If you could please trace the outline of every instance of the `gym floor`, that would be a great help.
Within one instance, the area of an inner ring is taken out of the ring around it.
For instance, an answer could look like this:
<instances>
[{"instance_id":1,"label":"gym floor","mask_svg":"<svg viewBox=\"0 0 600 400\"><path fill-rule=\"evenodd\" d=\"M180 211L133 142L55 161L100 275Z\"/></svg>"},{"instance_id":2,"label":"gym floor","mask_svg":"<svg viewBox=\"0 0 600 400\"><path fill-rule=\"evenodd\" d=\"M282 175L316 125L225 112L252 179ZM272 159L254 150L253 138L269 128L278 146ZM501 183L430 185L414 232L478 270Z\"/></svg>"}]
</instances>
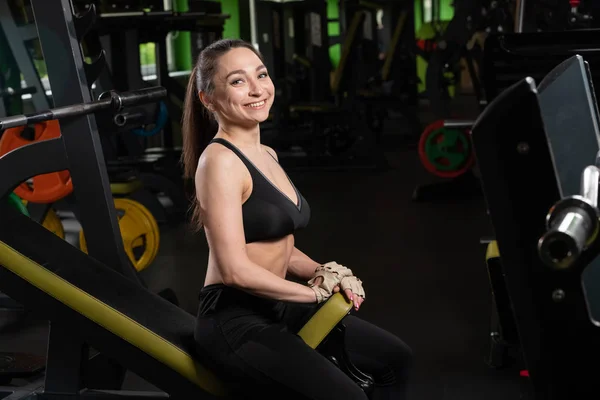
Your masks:
<instances>
[{"instance_id":1,"label":"gym floor","mask_svg":"<svg viewBox=\"0 0 600 400\"><path fill-rule=\"evenodd\" d=\"M518 399L523 383L516 369L493 370L485 364L489 334L491 297L484 259L485 247L479 243L480 238L492 232L486 218L484 198L480 196L419 203L412 201L412 192L417 185L433 182L434 178L423 170L414 148L399 148L390 144L387 156L391 169L381 172L289 172L292 179L311 205L312 213L311 225L296 236L296 246L316 260L336 260L351 267L364 282L367 298L358 315L398 335L412 347L416 356L410 400ZM176 291L182 307L195 315L198 293L203 283L208 252L204 237L200 234L193 234L184 225L162 229L160 253L154 264L142 273L153 290L171 287ZM44 355L46 350L48 326L44 321L28 320L21 325L0 334L0 351L19 351ZM126 389L152 390L152 386L133 375L128 375Z\"/></svg>"}]
</instances>

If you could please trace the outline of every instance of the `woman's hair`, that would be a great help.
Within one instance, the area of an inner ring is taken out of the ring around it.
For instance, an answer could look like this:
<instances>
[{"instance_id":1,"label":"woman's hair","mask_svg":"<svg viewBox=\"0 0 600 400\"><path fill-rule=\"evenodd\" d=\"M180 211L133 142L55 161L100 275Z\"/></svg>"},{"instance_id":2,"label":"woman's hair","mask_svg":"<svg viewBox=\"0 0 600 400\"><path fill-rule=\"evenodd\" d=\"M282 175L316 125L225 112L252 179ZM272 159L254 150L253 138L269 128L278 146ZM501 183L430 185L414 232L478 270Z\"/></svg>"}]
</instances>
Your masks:
<instances>
[{"instance_id":1,"label":"woman's hair","mask_svg":"<svg viewBox=\"0 0 600 400\"><path fill-rule=\"evenodd\" d=\"M183 106L183 113L181 126L183 141L181 160L183 166L184 178L193 182L200 156L208 144L214 137L218 128L211 113L202 103L199 98L199 92L205 92L208 96L214 92L214 80L220 57L235 48L246 48L252 51L262 60L262 55L248 42L238 39L223 39L214 42L202 50L191 73ZM191 221L195 230L200 230L202 226L199 204L194 189L191 208Z\"/></svg>"}]
</instances>

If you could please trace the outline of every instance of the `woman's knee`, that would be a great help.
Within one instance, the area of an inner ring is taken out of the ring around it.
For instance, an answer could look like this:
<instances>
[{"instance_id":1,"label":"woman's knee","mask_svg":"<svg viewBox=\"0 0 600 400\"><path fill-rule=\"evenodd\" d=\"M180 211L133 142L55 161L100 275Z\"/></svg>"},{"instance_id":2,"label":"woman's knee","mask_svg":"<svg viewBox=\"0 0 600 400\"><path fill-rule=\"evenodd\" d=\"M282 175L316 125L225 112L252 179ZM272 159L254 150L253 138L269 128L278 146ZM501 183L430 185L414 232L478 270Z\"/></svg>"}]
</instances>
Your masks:
<instances>
[{"instance_id":1,"label":"woman's knee","mask_svg":"<svg viewBox=\"0 0 600 400\"><path fill-rule=\"evenodd\" d=\"M354 316L348 316L345 322L347 327L346 334L348 350L355 354L359 354L361 358L368 359L381 366L385 365L385 369L404 374L408 372L414 364L414 356L412 348L399 337L375 325Z\"/></svg>"},{"instance_id":2,"label":"woman's knee","mask_svg":"<svg viewBox=\"0 0 600 400\"><path fill-rule=\"evenodd\" d=\"M411 347L401 339L396 336L393 345L389 347L390 360L394 362L399 367L403 369L409 369L413 367L414 363L414 353Z\"/></svg>"}]
</instances>

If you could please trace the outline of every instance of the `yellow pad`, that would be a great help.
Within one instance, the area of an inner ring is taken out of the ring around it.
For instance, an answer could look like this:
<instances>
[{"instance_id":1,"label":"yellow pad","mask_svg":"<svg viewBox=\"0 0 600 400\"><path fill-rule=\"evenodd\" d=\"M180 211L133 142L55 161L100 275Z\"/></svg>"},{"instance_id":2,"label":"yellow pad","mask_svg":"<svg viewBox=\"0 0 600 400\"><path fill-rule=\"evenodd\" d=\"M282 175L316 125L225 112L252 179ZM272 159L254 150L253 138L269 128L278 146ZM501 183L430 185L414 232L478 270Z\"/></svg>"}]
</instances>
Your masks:
<instances>
[{"instance_id":1,"label":"yellow pad","mask_svg":"<svg viewBox=\"0 0 600 400\"><path fill-rule=\"evenodd\" d=\"M311 348L316 349L325 338L333 329L350 311L352 307L352 303L347 300L342 294L338 292L329 298L323 305L301 329L298 334Z\"/></svg>"},{"instance_id":2,"label":"yellow pad","mask_svg":"<svg viewBox=\"0 0 600 400\"><path fill-rule=\"evenodd\" d=\"M86 292L82 290L26 257L4 243L0 241L0 264L29 283L122 339L171 368L184 377L210 393L217 395L223 395L227 392L218 379L207 369L198 364L190 355L142 325Z\"/></svg>"}]
</instances>

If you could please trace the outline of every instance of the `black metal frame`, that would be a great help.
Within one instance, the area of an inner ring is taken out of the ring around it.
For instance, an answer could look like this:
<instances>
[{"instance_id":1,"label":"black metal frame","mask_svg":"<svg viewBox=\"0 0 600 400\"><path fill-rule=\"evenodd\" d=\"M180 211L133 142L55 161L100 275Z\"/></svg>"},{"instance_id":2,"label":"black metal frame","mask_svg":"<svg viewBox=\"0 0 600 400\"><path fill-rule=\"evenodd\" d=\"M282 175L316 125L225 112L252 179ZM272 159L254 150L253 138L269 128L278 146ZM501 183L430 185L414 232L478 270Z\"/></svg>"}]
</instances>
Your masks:
<instances>
[{"instance_id":1,"label":"black metal frame","mask_svg":"<svg viewBox=\"0 0 600 400\"><path fill-rule=\"evenodd\" d=\"M345 0L340 2L340 18L344 20L344 31L345 33L356 12L366 12L367 14L361 26L357 32L357 36L354 43L356 50L352 52L352 60L348 62L347 69L347 75L349 78L346 85L346 89L352 94L359 89L366 87L369 78L377 75L378 67L378 39L376 17L376 13L377 7L384 8L384 4L379 1L362 2L358 0Z\"/></svg>"},{"instance_id":2,"label":"black metal frame","mask_svg":"<svg viewBox=\"0 0 600 400\"><path fill-rule=\"evenodd\" d=\"M73 180L80 183L74 190L78 203L83 206L80 210L81 224L86 231L86 238L89 255L116 269L131 279L138 280L138 276L125 255L111 192L96 122L94 115L89 114L79 118L60 121L64 151L61 157L65 158ZM85 103L90 103L92 99L86 74L83 56L75 25L76 20L70 0L33 0L31 3L52 90L54 107ZM29 161L33 158L22 158Z\"/></svg>"},{"instance_id":3,"label":"black metal frame","mask_svg":"<svg viewBox=\"0 0 600 400\"><path fill-rule=\"evenodd\" d=\"M288 86L286 92L286 103L293 102L326 102L331 98L329 70L331 71L329 52L329 40L327 31L328 23L326 2L318 0L309 0L302 2L291 2L278 5L261 5L261 7L270 8L282 16L281 22L283 59L284 64L280 70L284 75L277 76L278 80L284 79ZM313 43L312 33L319 31L318 39L321 45ZM281 60L281 55L272 49L272 57ZM297 59L297 56L308 61L311 66L303 66L302 60ZM311 14L318 15L318 22L311 20ZM257 16L257 21L261 21L263 17ZM281 12L275 8L282 8ZM319 26L313 26L313 22ZM293 32L293 37L289 34Z\"/></svg>"},{"instance_id":4,"label":"black metal frame","mask_svg":"<svg viewBox=\"0 0 600 400\"><path fill-rule=\"evenodd\" d=\"M512 33L495 34L488 37L485 44L483 62L483 84L488 104L505 89L520 80L528 76L539 82L557 65L565 59L575 54L584 54L586 60L590 65L593 78L596 82L600 82L600 54L597 44L600 40L600 29L588 30L552 32L530 32L518 34Z\"/></svg>"},{"instance_id":5,"label":"black metal frame","mask_svg":"<svg viewBox=\"0 0 600 400\"><path fill-rule=\"evenodd\" d=\"M20 148L2 158L6 166L10 165L11 174L0 177L0 193L4 198L19 183L35 175L69 169L74 184L74 194L77 199L80 223L86 232L88 254L137 283L143 284L125 253L115 210L95 116L88 114L75 118L60 120L62 137ZM55 107L92 102L86 68L80 44L81 22L73 13L73 7L70 0L32 0L31 4L53 94L52 99ZM69 393L76 396L83 388L82 366L86 365L86 371L95 371L97 375L109 378L102 385L109 389L119 389L125 374L124 369L109 362L99 357L90 358L88 346L68 335L69 327L60 323L53 323L50 330L44 390L46 396Z\"/></svg>"},{"instance_id":6,"label":"black metal frame","mask_svg":"<svg viewBox=\"0 0 600 400\"><path fill-rule=\"evenodd\" d=\"M104 85L109 84L113 87L105 87L101 89L130 90L142 87L147 84L142 80L138 47L140 43L154 43L156 47L156 66L157 84L166 88L170 95L183 102L186 90L169 75L166 45L166 39L169 32L176 31L187 31L192 34L195 45L190 49L194 62L202 48L222 37L224 23L229 16L221 13L221 4L211 2L192 3L193 6L206 8L210 4L210 9L199 10L192 8L189 12L175 13L169 11L145 13L135 12L130 15L112 14L99 14L90 34L97 37L88 39L88 44L101 42L99 37L107 37L109 45L108 56L110 74L100 83ZM127 155L139 157L143 153L138 137L128 134L118 136L124 143ZM163 129L161 146L166 149L173 149L174 143L171 124L167 123ZM171 120L178 120L182 117L180 107L170 101L166 101ZM118 60L114 65L111 60Z\"/></svg>"},{"instance_id":7,"label":"black metal frame","mask_svg":"<svg viewBox=\"0 0 600 400\"><path fill-rule=\"evenodd\" d=\"M573 268L566 270L554 270L544 265L537 253L538 240L544 233L547 212L560 198L557 180L542 119L534 79L528 78L517 83L500 95L482 114L472 131L474 145L479 165L484 192L498 244L507 287L515 317L524 358L536 399L563 398L585 398L593 394L600 384L597 378L600 369L596 361L600 353L600 332L590 319L582 285L582 274L598 252L596 249L581 257Z\"/></svg>"},{"instance_id":8,"label":"black metal frame","mask_svg":"<svg viewBox=\"0 0 600 400\"><path fill-rule=\"evenodd\" d=\"M391 39L394 30L401 14L406 13L403 29L397 44L396 45L395 56L392 62L391 70L389 79L394 82L391 91L392 98L398 99L402 99L401 103L404 107L409 106L416 114L418 103L417 82L416 78L417 74L415 57L410 56L411 48L408 44L415 43L414 3L409 1L404 2L400 1L389 0L384 4L385 19L389 25Z\"/></svg>"}]
</instances>

